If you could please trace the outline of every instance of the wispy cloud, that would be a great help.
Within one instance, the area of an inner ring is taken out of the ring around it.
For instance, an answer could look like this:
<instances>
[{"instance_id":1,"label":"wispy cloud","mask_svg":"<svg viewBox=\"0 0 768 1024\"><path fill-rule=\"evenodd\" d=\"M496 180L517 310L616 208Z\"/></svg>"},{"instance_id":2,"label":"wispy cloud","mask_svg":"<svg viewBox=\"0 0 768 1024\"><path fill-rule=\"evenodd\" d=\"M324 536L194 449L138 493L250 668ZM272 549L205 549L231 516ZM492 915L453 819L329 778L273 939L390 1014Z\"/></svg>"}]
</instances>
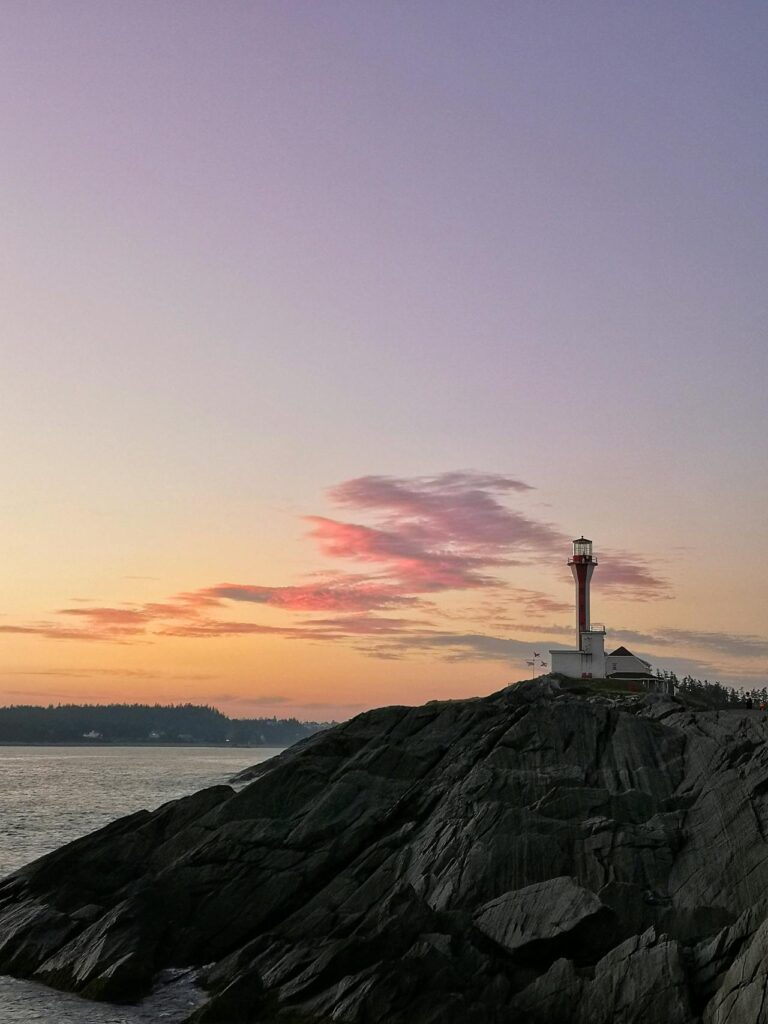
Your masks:
<instances>
[{"instance_id":1,"label":"wispy cloud","mask_svg":"<svg viewBox=\"0 0 768 1024\"><path fill-rule=\"evenodd\" d=\"M298 585L272 587L249 584L223 583L199 592L202 597L206 595L216 599L265 605L284 610L300 612L325 611L346 611L384 609L421 604L418 598L401 593L398 586L359 575L337 573L324 575L320 578Z\"/></svg>"},{"instance_id":2,"label":"wispy cloud","mask_svg":"<svg viewBox=\"0 0 768 1024\"><path fill-rule=\"evenodd\" d=\"M518 662L530 656L531 644L516 639L472 632L430 631L406 633L396 637L363 645L359 648L376 657L392 659L402 659L417 654L427 654L431 657L451 662L462 661L489 661Z\"/></svg>"},{"instance_id":3,"label":"wispy cloud","mask_svg":"<svg viewBox=\"0 0 768 1024\"><path fill-rule=\"evenodd\" d=\"M563 549L568 539L558 528L509 507L500 499L508 493L533 490L529 484L507 476L462 471L409 479L378 476L362 476L331 488L328 496L339 506L364 512L374 517L374 527L311 516L314 537L327 555L382 564L391 575L413 584L415 589L436 590L483 586L499 582L483 574L484 568L511 565L537 554Z\"/></svg>"},{"instance_id":4,"label":"wispy cloud","mask_svg":"<svg viewBox=\"0 0 768 1024\"><path fill-rule=\"evenodd\" d=\"M213 703L217 705L234 703L240 705L245 702L249 705L256 707L270 707L287 706L293 704L294 700L290 696L284 695L249 695L245 698L243 694L219 693L212 693L209 698Z\"/></svg>"},{"instance_id":5,"label":"wispy cloud","mask_svg":"<svg viewBox=\"0 0 768 1024\"><path fill-rule=\"evenodd\" d=\"M355 565L355 571L326 570L290 584L276 586L255 582L223 582L170 596L164 601L112 605L79 601L59 610L55 621L0 625L0 632L33 635L52 640L124 643L148 642L157 637L207 638L268 635L308 641L341 640L382 657L427 650L455 659L516 657L526 644L499 636L522 618L529 620L528 631L557 636L562 626L547 627L529 622L570 611L570 604L544 591L516 587L509 574L519 565L564 558L570 539L559 527L509 506L509 500L534 490L530 484L508 475L464 471L417 477L362 476L337 485L328 491L331 501L366 521L350 521L319 515L305 516L310 537L323 557ZM601 559L600 583L622 597L643 598L666 596L666 584L647 563L634 555L609 553ZM461 627L455 632L439 629L451 615L439 606L440 596L450 591L478 596L477 609L452 618ZM294 615L292 621L242 621L226 615L226 609L250 606Z\"/></svg>"},{"instance_id":6,"label":"wispy cloud","mask_svg":"<svg viewBox=\"0 0 768 1024\"><path fill-rule=\"evenodd\" d=\"M192 672L170 672L154 669L143 669L92 667L85 667L78 669L64 669L58 668L26 670L4 670L3 676L68 678L85 679L104 677L111 677L139 679L197 681L206 681L218 678L216 674Z\"/></svg>"},{"instance_id":7,"label":"wispy cloud","mask_svg":"<svg viewBox=\"0 0 768 1024\"><path fill-rule=\"evenodd\" d=\"M61 608L57 614L76 617L82 620L87 620L91 625L101 624L107 627L138 626L150 620L152 616L146 610L140 609L105 607L85 607L81 608Z\"/></svg>"},{"instance_id":8,"label":"wispy cloud","mask_svg":"<svg viewBox=\"0 0 768 1024\"><path fill-rule=\"evenodd\" d=\"M1 691L4 697L11 698L38 699L43 698L54 699L59 703L63 696L61 691L53 691L29 689L5 689ZM90 698L67 691L66 698L67 702L78 700L87 700Z\"/></svg>"},{"instance_id":9,"label":"wispy cloud","mask_svg":"<svg viewBox=\"0 0 768 1024\"><path fill-rule=\"evenodd\" d=\"M733 632L705 631L674 628L660 628L652 632L642 632L620 628L612 631L613 635L620 637L624 640L664 647L668 646L685 647L716 652L728 657L749 658L768 658L768 637L751 634L741 634Z\"/></svg>"},{"instance_id":10,"label":"wispy cloud","mask_svg":"<svg viewBox=\"0 0 768 1024\"><path fill-rule=\"evenodd\" d=\"M347 637L357 635L402 634L430 626L429 620L418 618L397 618L389 616L378 616L373 614L355 613L341 616L314 619L306 623L307 627L313 630L327 630Z\"/></svg>"},{"instance_id":11,"label":"wispy cloud","mask_svg":"<svg viewBox=\"0 0 768 1024\"><path fill-rule=\"evenodd\" d=\"M104 642L127 643L132 639L137 640L145 634L144 626L112 626L100 628L69 628L50 622L41 622L32 624L16 625L0 625L0 633L11 635L30 635L52 640L77 640L95 642Z\"/></svg>"},{"instance_id":12,"label":"wispy cloud","mask_svg":"<svg viewBox=\"0 0 768 1024\"><path fill-rule=\"evenodd\" d=\"M305 631L291 627L281 626L271 626L262 624L233 621L205 619L201 619L193 623L183 623L160 626L154 631L156 635L195 638L207 638L256 635L276 635L288 638L306 638Z\"/></svg>"},{"instance_id":13,"label":"wispy cloud","mask_svg":"<svg viewBox=\"0 0 768 1024\"><path fill-rule=\"evenodd\" d=\"M325 571L296 584L272 586L256 583L224 582L175 596L166 604L145 604L127 613L125 609L66 609L67 614L79 614L92 626L107 624L109 618L139 621L166 620L156 633L195 637L282 631L277 627L224 622L211 618L209 611L230 602L257 605L295 613L347 613L429 608L433 597L447 591L506 588L510 585L497 575L498 571L557 548L565 550L567 539L558 529L507 507L501 499L510 492L523 493L533 489L527 483L508 476L463 471L410 479L376 476L356 478L329 490L330 499L342 507L354 508L374 519L373 523L346 522L323 516L306 516L310 537L324 556L367 566L367 572ZM565 609L563 604L540 592L519 591L519 598L529 612L537 614ZM288 636L298 635L296 630L281 629Z\"/></svg>"},{"instance_id":14,"label":"wispy cloud","mask_svg":"<svg viewBox=\"0 0 768 1024\"><path fill-rule=\"evenodd\" d=\"M408 529L398 531L341 522L323 517L306 517L312 527L310 535L316 542L322 554L334 558L347 559L379 566L385 577L403 592L411 594L475 588L499 585L499 580L482 571L489 567L507 564L505 559L494 551L481 551L475 546L466 545L440 546L424 537L419 540L408 535Z\"/></svg>"},{"instance_id":15,"label":"wispy cloud","mask_svg":"<svg viewBox=\"0 0 768 1024\"><path fill-rule=\"evenodd\" d=\"M539 618L546 614L573 613L575 603L558 599L542 591L522 588L510 585L498 591L494 597L467 605L457 610L440 612L443 616L464 620L474 620L503 625L516 624L519 616L523 613L528 621L531 617Z\"/></svg>"},{"instance_id":16,"label":"wispy cloud","mask_svg":"<svg viewBox=\"0 0 768 1024\"><path fill-rule=\"evenodd\" d=\"M669 582L659 574L649 562L629 552L608 550L600 553L599 575L595 574L595 589L608 590L616 597L634 600L651 600L672 597Z\"/></svg>"},{"instance_id":17,"label":"wispy cloud","mask_svg":"<svg viewBox=\"0 0 768 1024\"><path fill-rule=\"evenodd\" d=\"M86 669L57 669L33 670L22 670L4 671L3 676L42 677L67 678L84 679L96 676L114 676L136 678L153 678L157 676L156 672L140 669L108 669L104 668Z\"/></svg>"}]
</instances>

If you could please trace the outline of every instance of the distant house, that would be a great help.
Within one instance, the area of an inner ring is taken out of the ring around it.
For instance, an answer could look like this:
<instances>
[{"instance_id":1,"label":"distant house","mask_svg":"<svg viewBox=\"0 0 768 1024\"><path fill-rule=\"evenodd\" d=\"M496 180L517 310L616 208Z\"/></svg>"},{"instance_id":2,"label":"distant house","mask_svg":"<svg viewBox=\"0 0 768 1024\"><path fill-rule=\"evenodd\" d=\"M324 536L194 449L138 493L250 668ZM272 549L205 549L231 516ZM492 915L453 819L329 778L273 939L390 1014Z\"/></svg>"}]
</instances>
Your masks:
<instances>
[{"instance_id":1,"label":"distant house","mask_svg":"<svg viewBox=\"0 0 768 1024\"><path fill-rule=\"evenodd\" d=\"M624 646L620 646L612 652L605 655L605 678L630 679L652 679L651 664L635 655Z\"/></svg>"}]
</instances>

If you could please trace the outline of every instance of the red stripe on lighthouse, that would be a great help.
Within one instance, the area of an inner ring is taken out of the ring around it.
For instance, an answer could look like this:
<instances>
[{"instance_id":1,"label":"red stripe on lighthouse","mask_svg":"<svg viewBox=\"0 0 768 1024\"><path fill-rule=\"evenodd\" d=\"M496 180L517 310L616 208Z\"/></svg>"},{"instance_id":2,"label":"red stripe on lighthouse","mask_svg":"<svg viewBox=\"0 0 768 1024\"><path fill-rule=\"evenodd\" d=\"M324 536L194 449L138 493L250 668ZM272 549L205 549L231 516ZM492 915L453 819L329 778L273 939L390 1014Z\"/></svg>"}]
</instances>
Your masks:
<instances>
[{"instance_id":1,"label":"red stripe on lighthouse","mask_svg":"<svg viewBox=\"0 0 768 1024\"><path fill-rule=\"evenodd\" d=\"M580 634L588 629L587 616L587 575L588 567L586 563L576 564L577 575L578 595L578 628Z\"/></svg>"}]
</instances>

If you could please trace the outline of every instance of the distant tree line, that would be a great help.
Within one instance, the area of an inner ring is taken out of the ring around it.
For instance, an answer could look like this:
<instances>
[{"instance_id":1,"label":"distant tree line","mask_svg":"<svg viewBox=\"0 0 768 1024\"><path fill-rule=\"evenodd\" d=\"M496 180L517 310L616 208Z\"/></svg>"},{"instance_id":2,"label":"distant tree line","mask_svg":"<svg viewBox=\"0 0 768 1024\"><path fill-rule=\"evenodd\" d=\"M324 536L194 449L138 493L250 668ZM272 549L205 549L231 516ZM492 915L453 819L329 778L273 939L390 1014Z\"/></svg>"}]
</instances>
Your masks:
<instances>
[{"instance_id":1,"label":"distant tree line","mask_svg":"<svg viewBox=\"0 0 768 1024\"><path fill-rule=\"evenodd\" d=\"M117 704L103 705L50 705L46 707L18 705L0 708L0 743L95 743L202 744L283 747L288 746L332 724L275 718L231 719L215 708L188 703L175 705Z\"/></svg>"},{"instance_id":2,"label":"distant tree line","mask_svg":"<svg viewBox=\"0 0 768 1024\"><path fill-rule=\"evenodd\" d=\"M764 686L759 689L743 690L723 685L718 681L703 680L686 675L679 679L674 672L657 669L656 676L671 681L674 686L674 692L692 704L714 709L735 708L768 708L768 688Z\"/></svg>"}]
</instances>

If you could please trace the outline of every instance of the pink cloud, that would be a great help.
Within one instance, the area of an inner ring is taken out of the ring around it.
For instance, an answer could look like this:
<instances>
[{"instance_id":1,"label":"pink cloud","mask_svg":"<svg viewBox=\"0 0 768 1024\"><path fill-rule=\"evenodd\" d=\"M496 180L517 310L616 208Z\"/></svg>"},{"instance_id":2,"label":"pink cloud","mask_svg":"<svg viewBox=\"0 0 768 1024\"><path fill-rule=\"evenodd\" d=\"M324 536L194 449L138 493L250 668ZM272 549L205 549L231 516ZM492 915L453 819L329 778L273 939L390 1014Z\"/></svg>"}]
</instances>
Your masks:
<instances>
[{"instance_id":1,"label":"pink cloud","mask_svg":"<svg viewBox=\"0 0 768 1024\"><path fill-rule=\"evenodd\" d=\"M598 569L595 574L593 586L597 589L611 590L616 596L634 600L666 598L672 596L668 581L658 574L647 561L626 551L605 551L600 553Z\"/></svg>"},{"instance_id":2,"label":"pink cloud","mask_svg":"<svg viewBox=\"0 0 768 1024\"><path fill-rule=\"evenodd\" d=\"M137 625L147 621L152 617L144 610L103 607L91 607L89 608L70 608L60 609L58 614L80 617L86 619L93 624L101 623L109 626L114 625Z\"/></svg>"},{"instance_id":3,"label":"pink cloud","mask_svg":"<svg viewBox=\"0 0 768 1024\"><path fill-rule=\"evenodd\" d=\"M387 476L362 476L332 487L328 496L339 506L355 510L367 522L350 522L325 516L306 516L310 537L324 557L356 564L359 572L325 571L293 584L272 587L256 582L225 582L174 595L164 601L108 606L92 603L61 609L58 614L78 626L60 622L28 623L0 627L0 632L36 635L57 640L87 640L126 643L158 635L196 638L247 635L278 635L290 639L325 640L412 632L421 638L416 647L450 647L449 634L432 633L427 619L391 618L374 614L418 609L421 615L440 611L430 599L449 591L491 595L492 599L464 618L503 629L522 611L531 618L568 612L572 606L541 591L515 588L498 573L519 564L555 564L555 558L564 563L571 539L550 523L529 516L504 504L511 494L525 494L531 486L510 476L463 471L407 479ZM625 553L607 553L595 582L624 598L654 598L668 595L667 583L642 559ZM215 615L232 604L252 605L315 617L288 625L222 621ZM466 641L464 648L503 650L490 641Z\"/></svg>"},{"instance_id":4,"label":"pink cloud","mask_svg":"<svg viewBox=\"0 0 768 1024\"><path fill-rule=\"evenodd\" d=\"M177 619L194 618L198 616L201 608L218 607L222 603L218 601L202 601L196 602L191 599L191 595L179 595L177 599L166 602L157 603L149 602L141 606L144 614L150 619Z\"/></svg>"},{"instance_id":5,"label":"pink cloud","mask_svg":"<svg viewBox=\"0 0 768 1024\"><path fill-rule=\"evenodd\" d=\"M377 476L360 477L331 488L328 495L340 506L371 510L383 517L382 527L416 543L439 544L457 544L469 548L478 548L480 553L488 555L495 550L504 552L505 557L515 548L529 552L561 550L567 539L563 533L549 524L535 520L504 505L497 496L511 490L524 491L533 489L529 485L506 476L468 472L455 472L436 476L407 479Z\"/></svg>"},{"instance_id":6,"label":"pink cloud","mask_svg":"<svg viewBox=\"0 0 768 1024\"><path fill-rule=\"evenodd\" d=\"M220 607L223 603L211 593L210 589L206 588L198 591L180 593L171 598L171 605L155 605L149 604L144 607L151 608L168 608L177 609L174 613L177 617L181 616L198 614L201 608L209 608Z\"/></svg>"},{"instance_id":7,"label":"pink cloud","mask_svg":"<svg viewBox=\"0 0 768 1024\"><path fill-rule=\"evenodd\" d=\"M221 583L200 593L234 601L267 605L285 610L302 612L317 611L350 611L379 609L418 604L418 598L402 594L397 586L358 575L344 574L330 574L318 580L291 586L271 587L245 584Z\"/></svg>"},{"instance_id":8,"label":"pink cloud","mask_svg":"<svg viewBox=\"0 0 768 1024\"><path fill-rule=\"evenodd\" d=\"M486 566L504 564L504 560L493 554L482 555L458 549L430 547L425 537L418 541L406 533L341 522L323 517L306 517L313 527L310 533L324 555L380 565L388 578L397 581L403 592L419 593L453 589L463 589L497 585L497 580L480 572Z\"/></svg>"},{"instance_id":9,"label":"pink cloud","mask_svg":"<svg viewBox=\"0 0 768 1024\"><path fill-rule=\"evenodd\" d=\"M531 489L529 485L508 476L459 472L409 479L378 476L359 477L332 488L328 495L336 504L364 512L376 520L371 524L344 522L327 517L309 516L310 534L324 556L372 564L405 595L500 586L502 581L487 571L529 560L535 555L567 549L567 537L551 525L534 519L506 506L501 499L508 491L523 492Z\"/></svg>"},{"instance_id":10,"label":"pink cloud","mask_svg":"<svg viewBox=\"0 0 768 1024\"><path fill-rule=\"evenodd\" d=\"M48 622L0 626L0 633L34 635L53 640L64 640L125 643L147 638L151 625L158 620L182 620L197 617L200 613L194 602L182 594L171 603L149 603L128 607L93 606L60 609L57 613L77 622L76 628ZM202 600L201 605L221 604L213 600Z\"/></svg>"}]
</instances>

